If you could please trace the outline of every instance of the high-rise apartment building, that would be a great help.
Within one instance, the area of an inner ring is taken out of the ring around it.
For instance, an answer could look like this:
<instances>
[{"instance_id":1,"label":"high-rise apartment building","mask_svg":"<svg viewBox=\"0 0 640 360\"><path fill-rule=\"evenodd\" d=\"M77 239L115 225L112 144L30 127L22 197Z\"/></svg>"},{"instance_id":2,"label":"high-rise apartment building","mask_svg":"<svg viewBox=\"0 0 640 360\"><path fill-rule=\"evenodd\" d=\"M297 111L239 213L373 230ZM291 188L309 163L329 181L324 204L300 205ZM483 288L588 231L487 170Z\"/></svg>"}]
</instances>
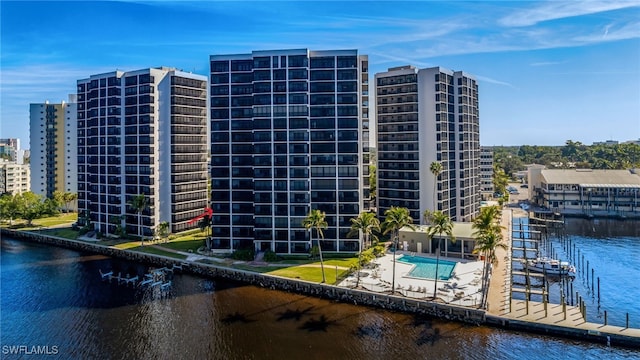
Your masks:
<instances>
[{"instance_id":1,"label":"high-rise apartment building","mask_svg":"<svg viewBox=\"0 0 640 360\"><path fill-rule=\"evenodd\" d=\"M173 233L195 227L187 221L202 213L207 204L207 77L162 67L128 72L118 71L95 75L78 81L77 141L78 145L78 206L81 214L88 214L96 229L105 234L112 234L120 224L129 234L151 236L156 225L167 220ZM144 193L150 204L142 211L140 228L137 212L128 204L132 198Z\"/></svg>"},{"instance_id":2,"label":"high-rise apartment building","mask_svg":"<svg viewBox=\"0 0 640 360\"><path fill-rule=\"evenodd\" d=\"M492 197L494 193L493 172L493 149L490 147L481 147L480 154L480 174L481 182L480 189L483 198L487 199Z\"/></svg>"},{"instance_id":3,"label":"high-rise apartment building","mask_svg":"<svg viewBox=\"0 0 640 360\"><path fill-rule=\"evenodd\" d=\"M77 112L75 95L69 95L69 101L58 103L30 103L30 140L31 192L50 198L55 191L77 193L77 146L76 142L77 126Z\"/></svg>"},{"instance_id":4,"label":"high-rise apartment building","mask_svg":"<svg viewBox=\"0 0 640 360\"><path fill-rule=\"evenodd\" d=\"M377 172L378 184L377 189L378 211L381 215L392 206L407 207L415 222L421 222L425 210L441 210L456 221L469 221L478 213L480 200L479 164L480 160L477 81L471 76L461 71L455 72L439 67L418 70L412 66L391 68L386 72L376 74L377 143L378 159ZM442 164L442 170L436 179L430 170L433 161Z\"/></svg>"},{"instance_id":5,"label":"high-rise apartment building","mask_svg":"<svg viewBox=\"0 0 640 360\"><path fill-rule=\"evenodd\" d=\"M369 209L369 177L368 58L354 50L316 51L300 50L257 51L247 54L211 56L210 94L211 118L211 164L213 220L213 247L230 250L251 247L285 254L309 252L310 234L301 224L311 209L325 210L328 228L324 230L323 251L352 252L359 250L359 239L346 237L351 225L350 219Z\"/></svg>"}]
</instances>

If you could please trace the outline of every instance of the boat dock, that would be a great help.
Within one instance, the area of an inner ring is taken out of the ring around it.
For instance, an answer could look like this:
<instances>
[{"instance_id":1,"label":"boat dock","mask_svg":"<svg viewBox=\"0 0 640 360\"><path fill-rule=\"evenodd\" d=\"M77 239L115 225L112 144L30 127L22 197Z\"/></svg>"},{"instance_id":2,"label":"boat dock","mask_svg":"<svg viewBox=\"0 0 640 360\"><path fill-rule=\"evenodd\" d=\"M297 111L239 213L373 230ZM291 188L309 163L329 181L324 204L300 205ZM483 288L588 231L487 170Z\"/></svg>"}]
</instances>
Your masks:
<instances>
[{"instance_id":1,"label":"boat dock","mask_svg":"<svg viewBox=\"0 0 640 360\"><path fill-rule=\"evenodd\" d=\"M144 287L148 286L152 288L159 287L162 291L166 291L170 290L173 284L172 280L166 279L173 275L176 270L182 271L185 264L178 265L174 264L171 268L166 267L155 269L151 269L148 273L144 275L142 279L137 275L131 277L128 273L123 277L120 271L116 276L113 271L103 272L100 268L99 272L102 281L108 281L111 283L114 279L118 285L122 284L127 286L131 285L133 287Z\"/></svg>"}]
</instances>

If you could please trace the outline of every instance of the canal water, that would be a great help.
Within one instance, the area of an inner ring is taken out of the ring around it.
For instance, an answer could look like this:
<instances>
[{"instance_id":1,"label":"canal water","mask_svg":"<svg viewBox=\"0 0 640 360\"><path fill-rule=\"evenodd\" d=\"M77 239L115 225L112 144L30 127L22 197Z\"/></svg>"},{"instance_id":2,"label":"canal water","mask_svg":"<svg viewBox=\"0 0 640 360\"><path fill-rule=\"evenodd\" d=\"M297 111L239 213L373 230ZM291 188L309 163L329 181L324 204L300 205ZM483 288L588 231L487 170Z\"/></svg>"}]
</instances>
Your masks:
<instances>
[{"instance_id":1,"label":"canal water","mask_svg":"<svg viewBox=\"0 0 640 360\"><path fill-rule=\"evenodd\" d=\"M562 293L569 305L577 305L579 298L583 300L586 306L588 321L603 324L606 311L608 325L627 326L627 314L630 327L640 328L640 282L637 277L640 272L640 221L608 219L591 219L565 218L564 233L551 235L548 240L541 245L540 255L568 261L576 267L576 276L572 278L549 277L549 288L550 302L560 304ZM529 230L526 218L514 218L514 228L519 230L521 221L523 231ZM524 293L514 293L515 299L524 299ZM514 280L520 283L525 283L524 277L516 276ZM515 271L523 268L519 263L514 262L513 267ZM514 246L522 248L522 241L514 240ZM532 285L543 285L536 279L532 279ZM600 296L598 299L598 277L600 281ZM534 252L528 251L528 257L535 257ZM515 256L522 256L522 251L516 251ZM534 296L533 300L542 301ZM516 231L513 236L518 236Z\"/></svg>"},{"instance_id":2,"label":"canal water","mask_svg":"<svg viewBox=\"0 0 640 360\"><path fill-rule=\"evenodd\" d=\"M118 272L142 275L150 269L140 265L96 255L5 238L1 242L0 299L0 355L1 359L28 358L92 359L439 359L537 359L560 354L563 359L638 358L640 351L607 347L603 345L436 320L329 301L241 284L180 274L174 275L172 291L167 297L157 291L136 289L100 281L99 270L115 268ZM49 355L33 355L38 351Z\"/></svg>"}]
</instances>

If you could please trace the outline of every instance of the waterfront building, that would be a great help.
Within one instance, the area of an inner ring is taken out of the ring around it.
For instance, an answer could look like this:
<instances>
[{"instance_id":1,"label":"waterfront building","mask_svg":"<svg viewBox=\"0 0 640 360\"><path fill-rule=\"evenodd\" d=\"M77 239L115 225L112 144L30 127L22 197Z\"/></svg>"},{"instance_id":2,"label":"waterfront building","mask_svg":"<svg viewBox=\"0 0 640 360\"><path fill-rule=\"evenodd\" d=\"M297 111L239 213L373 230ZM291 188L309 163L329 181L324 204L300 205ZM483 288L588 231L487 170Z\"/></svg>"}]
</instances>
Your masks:
<instances>
[{"instance_id":1,"label":"waterfront building","mask_svg":"<svg viewBox=\"0 0 640 360\"><path fill-rule=\"evenodd\" d=\"M478 214L480 202L480 155L477 81L470 75L460 71L453 71L438 67L417 70L414 66L401 66L375 75L376 90L377 136L378 163L377 168L377 194L379 214L383 213L392 206L408 207L411 217L417 222L422 221L424 210L441 210L457 221L469 221ZM429 169L432 162L439 162L442 166L442 171L436 179Z\"/></svg>"},{"instance_id":2,"label":"waterfront building","mask_svg":"<svg viewBox=\"0 0 640 360\"><path fill-rule=\"evenodd\" d=\"M0 194L10 193L12 194L16 194L30 191L30 168L29 164L19 164L13 161L9 161L3 158L0 162Z\"/></svg>"},{"instance_id":3,"label":"waterfront building","mask_svg":"<svg viewBox=\"0 0 640 360\"><path fill-rule=\"evenodd\" d=\"M605 216L640 217L640 176L637 170L603 170L581 169L545 169L541 166L529 168L529 178L530 201L538 205L559 213L592 216Z\"/></svg>"},{"instance_id":4,"label":"waterfront building","mask_svg":"<svg viewBox=\"0 0 640 360\"><path fill-rule=\"evenodd\" d=\"M480 169L479 167L480 174L480 188L481 194L483 199L488 199L492 198L494 193L493 172L493 149L490 147L480 147Z\"/></svg>"},{"instance_id":5,"label":"waterfront building","mask_svg":"<svg viewBox=\"0 0 640 360\"><path fill-rule=\"evenodd\" d=\"M169 221L171 232L178 232L196 227L189 220L202 213L207 204L207 98L207 77L162 67L127 72L119 71L95 75L77 81L78 204L79 212L84 216L88 215L95 229L105 234L113 234L119 226L132 235L151 236L159 222ZM132 198L144 193L148 200L148 206L141 212L141 223L138 227L138 215L129 204Z\"/></svg>"},{"instance_id":6,"label":"waterfront building","mask_svg":"<svg viewBox=\"0 0 640 360\"><path fill-rule=\"evenodd\" d=\"M31 192L51 199L55 191L77 193L77 145L76 141L77 127L77 112L75 95L69 95L69 101L58 103L30 103L30 138Z\"/></svg>"},{"instance_id":7,"label":"waterfront building","mask_svg":"<svg viewBox=\"0 0 640 360\"><path fill-rule=\"evenodd\" d=\"M311 233L303 227L302 222L312 208L325 211L328 226L324 231L323 251L340 252L354 252L359 250L359 239L346 237L351 225L350 219L369 209L369 183L368 57L355 50L315 51L305 49L258 51L245 54L211 56L210 92L211 120L211 165L213 221L213 248L230 250L254 247L258 250L270 250L283 254L308 253Z\"/></svg>"}]
</instances>

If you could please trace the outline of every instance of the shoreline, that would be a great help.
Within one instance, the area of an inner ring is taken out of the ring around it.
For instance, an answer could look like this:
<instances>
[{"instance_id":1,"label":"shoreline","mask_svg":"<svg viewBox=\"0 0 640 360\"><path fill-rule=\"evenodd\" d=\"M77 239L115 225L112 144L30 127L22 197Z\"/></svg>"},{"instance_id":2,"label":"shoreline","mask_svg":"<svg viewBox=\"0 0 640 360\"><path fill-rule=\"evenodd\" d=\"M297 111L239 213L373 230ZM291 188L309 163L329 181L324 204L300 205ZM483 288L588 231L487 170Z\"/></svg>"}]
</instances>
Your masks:
<instances>
[{"instance_id":1,"label":"shoreline","mask_svg":"<svg viewBox=\"0 0 640 360\"><path fill-rule=\"evenodd\" d=\"M30 232L0 228L0 233L20 240L51 245L108 256L151 265L170 267L174 265L184 265L184 272L200 276L230 280L270 289L297 293L332 300L400 312L425 315L444 320L454 321L472 325L482 325L514 331L520 331L562 337L614 346L640 348L640 329L626 328L584 322L584 327L569 327L546 321L532 321L516 312L507 316L495 312L454 305L414 299L398 296L305 281L226 267L214 264L185 260L159 255L119 249L109 246Z\"/></svg>"}]
</instances>

